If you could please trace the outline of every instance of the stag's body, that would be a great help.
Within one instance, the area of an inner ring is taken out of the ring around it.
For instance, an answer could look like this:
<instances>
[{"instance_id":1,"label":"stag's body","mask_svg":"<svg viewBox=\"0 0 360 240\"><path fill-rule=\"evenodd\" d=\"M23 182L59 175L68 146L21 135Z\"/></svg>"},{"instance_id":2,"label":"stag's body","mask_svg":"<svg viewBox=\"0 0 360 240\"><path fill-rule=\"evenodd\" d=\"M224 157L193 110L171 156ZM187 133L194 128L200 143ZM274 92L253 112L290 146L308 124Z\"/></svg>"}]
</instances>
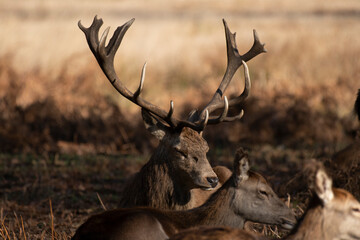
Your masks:
<instances>
[{"instance_id":1,"label":"stag's body","mask_svg":"<svg viewBox=\"0 0 360 240\"><path fill-rule=\"evenodd\" d=\"M208 146L206 142L201 136L201 132L207 124L217 124L224 121L233 121L241 118L243 114L242 110L236 116L228 116L228 108L239 106L248 96L251 84L247 67L245 62L266 51L264 47L260 42L254 30L254 43L251 49L243 55L239 54L235 40L235 34L231 33L224 19L227 49L228 65L222 81L210 102L201 110L193 112L186 121L173 117L174 103L170 101L170 110L166 111L147 101L140 96L144 84L146 63L143 68L138 89L133 93L121 82L114 69L114 56L126 32L134 21L134 19L117 28L107 46L106 39L110 28L105 30L99 41L98 34L103 21L95 17L91 27L85 28L79 21L79 27L85 34L89 46L99 65L114 88L124 97L141 107L144 120L148 130L160 140L160 144L148 162L133 179L126 184L120 205L120 207L149 206L164 209L188 209L201 205L209 194L201 189L211 189L216 187L218 180L206 157ZM238 96L228 101L224 94L236 71L242 64L245 69L245 87L243 92ZM219 116L211 115L217 110L223 110Z\"/></svg>"},{"instance_id":2,"label":"stag's body","mask_svg":"<svg viewBox=\"0 0 360 240\"><path fill-rule=\"evenodd\" d=\"M342 239L351 240L356 240L360 239L360 203L355 199L353 195L345 190L341 189L332 188L331 180L322 169L319 169L316 174L314 190L315 194L310 204L308 209L291 234L283 239L292 240L338 240ZM170 238L170 240L191 240L198 239L221 240L257 240L265 238L254 234L250 234L238 229L224 228L215 228L207 227L205 228L195 228L177 234Z\"/></svg>"},{"instance_id":3,"label":"stag's body","mask_svg":"<svg viewBox=\"0 0 360 240\"><path fill-rule=\"evenodd\" d=\"M108 236L102 240L119 239L139 239L158 240L167 238L142 238L144 232L148 231L157 237L162 235L171 236L182 230L192 227L204 225L211 226L226 226L239 228L243 228L245 220L270 224L277 224L290 229L296 221L292 212L276 195L263 177L259 174L249 171L248 164L247 155L240 150L236 156L234 163L234 173L219 190L214 193L205 204L197 208L184 211L177 211L163 210L151 208L140 208L120 209L106 212L90 217L77 231L73 239L76 240L86 240L97 239L97 236ZM151 230L147 227L151 225Z\"/></svg>"}]
</instances>

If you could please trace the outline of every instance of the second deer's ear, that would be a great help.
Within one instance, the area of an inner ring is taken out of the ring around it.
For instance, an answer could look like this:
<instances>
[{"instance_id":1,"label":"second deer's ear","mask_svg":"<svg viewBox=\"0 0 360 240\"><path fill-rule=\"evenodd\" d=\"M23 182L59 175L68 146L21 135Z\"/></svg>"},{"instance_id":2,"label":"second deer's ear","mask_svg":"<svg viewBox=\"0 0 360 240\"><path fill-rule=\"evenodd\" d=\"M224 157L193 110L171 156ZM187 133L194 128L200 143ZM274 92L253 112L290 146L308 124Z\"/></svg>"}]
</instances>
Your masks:
<instances>
[{"instance_id":1,"label":"second deer's ear","mask_svg":"<svg viewBox=\"0 0 360 240\"><path fill-rule=\"evenodd\" d=\"M334 194L332 190L332 179L329 177L328 176L323 169L319 169L316 174L314 190L317 195L324 205L325 205L329 202L334 198Z\"/></svg>"},{"instance_id":2,"label":"second deer's ear","mask_svg":"<svg viewBox=\"0 0 360 240\"><path fill-rule=\"evenodd\" d=\"M234 163L234 167L235 185L237 186L243 181L248 179L249 175L249 173L248 172L250 167L249 166L248 154L241 148L239 148L236 153L235 156Z\"/></svg>"},{"instance_id":3,"label":"second deer's ear","mask_svg":"<svg viewBox=\"0 0 360 240\"><path fill-rule=\"evenodd\" d=\"M159 121L159 120L152 116L149 112L142 108L141 111L142 112L142 116L146 129L157 138L157 139L162 140L166 133L168 131L166 126Z\"/></svg>"}]
</instances>

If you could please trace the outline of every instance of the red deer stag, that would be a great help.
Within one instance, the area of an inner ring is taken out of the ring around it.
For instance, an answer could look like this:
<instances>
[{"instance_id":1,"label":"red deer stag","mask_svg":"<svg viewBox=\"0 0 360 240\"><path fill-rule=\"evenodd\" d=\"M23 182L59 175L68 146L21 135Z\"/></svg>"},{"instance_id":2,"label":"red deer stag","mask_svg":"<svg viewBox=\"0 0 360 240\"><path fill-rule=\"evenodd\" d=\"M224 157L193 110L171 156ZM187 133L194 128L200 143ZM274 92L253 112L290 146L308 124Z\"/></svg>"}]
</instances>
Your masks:
<instances>
[{"instance_id":1,"label":"red deer stag","mask_svg":"<svg viewBox=\"0 0 360 240\"><path fill-rule=\"evenodd\" d=\"M265 179L259 174L249 170L248 155L240 149L236 153L234 161L234 171L232 176L224 183L222 187L211 196L204 205L193 209L180 211L164 210L143 207L112 210L90 217L83 225L79 227L72 240L86 240L96 239L111 240L120 239L124 240L131 239L142 239L153 240L166 239L180 231L191 227L204 225L213 226L226 226L239 228L243 228L245 220L269 224L277 224L290 230L297 220L291 210L281 201L271 188Z\"/></svg>"},{"instance_id":2,"label":"red deer stag","mask_svg":"<svg viewBox=\"0 0 360 240\"><path fill-rule=\"evenodd\" d=\"M134 177L131 181L126 183L120 206L123 207L148 206L165 209L189 209L200 205L205 201L193 195L198 195L199 191L192 193L193 189L212 189L217 185L218 179L211 167L206 156L208 149L207 142L202 138L201 133L207 124L215 124L237 120L242 117L243 111L234 116L228 116L228 108L237 106L245 100L249 93L251 85L245 62L266 51L263 45L259 40L254 29L254 43L250 50L243 55L239 55L235 40L235 34L231 33L224 19L228 64L224 75L219 87L210 102L200 111L194 111L186 121L173 117L174 107L172 100L168 112L139 97L144 83L146 63L142 70L140 83L138 89L133 93L119 80L114 68L114 57L124 35L133 22L134 18L117 28L107 46L105 46L109 28L105 30L100 40L98 38L99 30L103 23L102 19L95 17L91 26L86 29L79 20L78 26L85 34L89 46L99 65L114 88L123 96L132 102L141 107L143 119L148 130L161 141L150 159ZM242 64L245 68L245 86L243 92L238 96L228 101L224 93L235 73ZM219 116L214 115L214 111L223 111Z\"/></svg>"},{"instance_id":3,"label":"red deer stag","mask_svg":"<svg viewBox=\"0 0 360 240\"><path fill-rule=\"evenodd\" d=\"M314 196L310 204L308 209L291 234L283 239L294 240L337 240L341 239L352 240L360 240L360 203L356 200L352 194L343 189L332 188L332 180L328 177L323 168L319 168L315 174L314 189ZM265 239L264 237L249 233L242 230L225 227L214 228L208 227L203 227L186 230L177 234L170 238L172 240L245 240L254 240Z\"/></svg>"}]
</instances>

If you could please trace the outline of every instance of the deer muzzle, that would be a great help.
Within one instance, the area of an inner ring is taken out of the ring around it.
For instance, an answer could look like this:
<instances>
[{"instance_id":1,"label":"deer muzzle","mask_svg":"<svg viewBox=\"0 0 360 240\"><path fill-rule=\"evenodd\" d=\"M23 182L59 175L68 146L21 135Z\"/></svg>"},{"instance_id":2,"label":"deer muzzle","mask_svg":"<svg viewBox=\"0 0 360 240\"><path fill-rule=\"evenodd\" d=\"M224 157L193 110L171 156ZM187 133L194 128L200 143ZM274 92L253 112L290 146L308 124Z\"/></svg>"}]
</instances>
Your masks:
<instances>
[{"instance_id":1,"label":"deer muzzle","mask_svg":"<svg viewBox=\"0 0 360 240\"><path fill-rule=\"evenodd\" d=\"M206 178L208 182L211 186L213 188L215 188L217 185L219 181L220 180L216 177L208 177Z\"/></svg>"},{"instance_id":2,"label":"deer muzzle","mask_svg":"<svg viewBox=\"0 0 360 240\"><path fill-rule=\"evenodd\" d=\"M285 218L281 219L282 223L281 221L280 227L284 229L289 230L293 229L294 225L295 227L296 222L295 218L293 219L286 219Z\"/></svg>"}]
</instances>

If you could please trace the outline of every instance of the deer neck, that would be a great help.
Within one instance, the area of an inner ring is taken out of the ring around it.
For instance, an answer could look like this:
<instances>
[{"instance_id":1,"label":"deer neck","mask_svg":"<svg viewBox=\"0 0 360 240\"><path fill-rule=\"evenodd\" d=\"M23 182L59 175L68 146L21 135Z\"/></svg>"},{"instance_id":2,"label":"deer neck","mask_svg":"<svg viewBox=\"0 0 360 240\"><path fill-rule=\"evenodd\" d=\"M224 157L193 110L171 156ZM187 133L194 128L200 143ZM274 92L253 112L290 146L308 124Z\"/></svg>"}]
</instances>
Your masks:
<instances>
[{"instance_id":1,"label":"deer neck","mask_svg":"<svg viewBox=\"0 0 360 240\"><path fill-rule=\"evenodd\" d=\"M145 187L143 188L148 190L149 206L157 208L178 210L189 209L191 204L191 195L190 190L183 186L180 179L177 179L178 174L174 173L173 169L169 165L170 159L167 159L168 154L164 154L161 150L159 151L155 151L148 163L143 167L140 173L142 177L142 185Z\"/></svg>"},{"instance_id":2,"label":"deer neck","mask_svg":"<svg viewBox=\"0 0 360 240\"><path fill-rule=\"evenodd\" d=\"M317 206L308 210L305 214L303 219L299 221L298 226L298 227L294 229L292 233L285 239L294 240L304 240L321 239L325 240L329 238L326 237L326 231L323 226L324 220L324 215L323 217L321 206Z\"/></svg>"},{"instance_id":3,"label":"deer neck","mask_svg":"<svg viewBox=\"0 0 360 240\"><path fill-rule=\"evenodd\" d=\"M232 178L230 178L222 187L213 194L205 204L197 208L189 210L185 212L184 217L187 221L189 226L198 226L202 225L217 226L224 226L238 228L243 228L245 221L243 217L239 215L234 212L232 207L233 197L235 193L235 188L231 187L232 183Z\"/></svg>"}]
</instances>

